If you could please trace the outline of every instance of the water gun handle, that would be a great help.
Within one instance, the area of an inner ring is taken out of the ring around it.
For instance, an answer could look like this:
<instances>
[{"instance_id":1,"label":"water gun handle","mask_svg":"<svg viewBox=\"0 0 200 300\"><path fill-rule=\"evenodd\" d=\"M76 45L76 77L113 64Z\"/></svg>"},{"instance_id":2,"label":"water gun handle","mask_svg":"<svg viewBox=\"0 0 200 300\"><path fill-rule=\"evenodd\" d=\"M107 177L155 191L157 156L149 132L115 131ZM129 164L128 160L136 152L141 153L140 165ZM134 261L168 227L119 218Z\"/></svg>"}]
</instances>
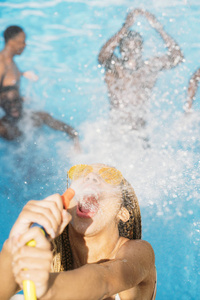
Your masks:
<instances>
[{"instance_id":1,"label":"water gun handle","mask_svg":"<svg viewBox=\"0 0 200 300\"><path fill-rule=\"evenodd\" d=\"M30 280L24 280L23 282L23 286L24 296L25 300L37 300L36 294L36 290L34 282ZM69 188L68 188L62 196L61 194L61 196L65 209L67 209L69 205L71 199L74 197L75 193L73 189ZM31 226L39 226L44 235L47 236L47 234L44 228L38 224L35 223ZM34 240L32 240L28 242L27 245L31 247L35 247L36 245L36 241Z\"/></svg>"},{"instance_id":2,"label":"water gun handle","mask_svg":"<svg viewBox=\"0 0 200 300\"><path fill-rule=\"evenodd\" d=\"M24 296L25 300L37 300L36 294L36 290L34 282L30 280L24 280L23 283L23 288ZM33 227L35 226L40 227L41 232L47 237L48 236L44 228L40 225L36 223L35 223L31 226ZM36 241L33 239L34 240L30 240L26 245L28 245L30 247L35 247L36 245Z\"/></svg>"}]
</instances>

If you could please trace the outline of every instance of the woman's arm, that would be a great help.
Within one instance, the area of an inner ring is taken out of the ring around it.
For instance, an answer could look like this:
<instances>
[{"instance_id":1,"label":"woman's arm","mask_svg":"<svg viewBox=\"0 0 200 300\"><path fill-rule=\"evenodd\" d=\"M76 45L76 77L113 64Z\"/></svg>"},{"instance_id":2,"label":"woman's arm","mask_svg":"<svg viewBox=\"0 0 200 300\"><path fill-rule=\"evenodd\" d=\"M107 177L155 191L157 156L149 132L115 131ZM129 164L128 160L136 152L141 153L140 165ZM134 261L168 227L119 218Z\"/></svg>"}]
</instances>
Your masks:
<instances>
[{"instance_id":1,"label":"woman's arm","mask_svg":"<svg viewBox=\"0 0 200 300\"><path fill-rule=\"evenodd\" d=\"M140 283L145 282L149 275L155 268L155 262L153 250L149 243L139 240L141 241L128 241L121 247L115 259L101 264L88 264L76 270L51 274L47 294L40 300L68 300L66 299L74 300L81 299L83 300L88 299L93 300L100 299L104 299L115 294L138 286ZM135 296L135 291L133 291L133 292Z\"/></svg>"},{"instance_id":2,"label":"woman's arm","mask_svg":"<svg viewBox=\"0 0 200 300\"><path fill-rule=\"evenodd\" d=\"M102 64L106 64L106 63L112 56L116 47L118 46L121 40L124 36L128 34L129 28L133 25L138 14L138 10L132 10L127 16L125 22L122 26L120 30L111 38L110 38L102 48L99 54L98 59L99 63Z\"/></svg>"},{"instance_id":3,"label":"woman's arm","mask_svg":"<svg viewBox=\"0 0 200 300\"><path fill-rule=\"evenodd\" d=\"M106 63L112 56L116 47L120 44L119 43L124 36L128 31L128 27L124 23L122 27L112 38L110 38L102 48L100 51L98 58L99 63L102 64L106 64Z\"/></svg>"},{"instance_id":4,"label":"woman's arm","mask_svg":"<svg viewBox=\"0 0 200 300\"><path fill-rule=\"evenodd\" d=\"M128 14L126 18L125 22L122 26L120 30L110 39L107 42L102 48L99 54L98 59L99 63L101 64L105 64L112 56L116 47L118 46L121 40L124 36L128 34L129 28L134 24L135 20L135 18L139 15L138 11L140 10L134 10Z\"/></svg>"},{"instance_id":5,"label":"woman's arm","mask_svg":"<svg viewBox=\"0 0 200 300\"><path fill-rule=\"evenodd\" d=\"M12 270L12 249L11 244L9 240L6 240L0 253L0 281L1 285L0 292L0 299L3 300L8 300L20 289L18 285L15 280Z\"/></svg>"},{"instance_id":6,"label":"woman's arm","mask_svg":"<svg viewBox=\"0 0 200 300\"><path fill-rule=\"evenodd\" d=\"M169 35L166 32L163 28L162 24L158 21L154 15L146 11L141 10L141 15L143 15L148 21L151 26L155 29L156 29L164 41L168 50L168 54L157 58L162 64L162 68L169 69L174 67L184 60L184 56L179 46L173 38Z\"/></svg>"},{"instance_id":7,"label":"woman's arm","mask_svg":"<svg viewBox=\"0 0 200 300\"><path fill-rule=\"evenodd\" d=\"M16 281L19 285L22 290L23 288L23 280L29 280L33 281L35 285L37 298L41 298L45 294L47 290L47 286L46 281L48 283L51 266L52 256L51 247L49 242L39 227L34 227L29 229L26 233L22 234L13 245L12 254L12 270ZM34 240L36 245L33 247L27 246L27 242Z\"/></svg>"},{"instance_id":8,"label":"woman's arm","mask_svg":"<svg viewBox=\"0 0 200 300\"><path fill-rule=\"evenodd\" d=\"M41 201L29 201L24 207L18 218L15 223L9 235L9 239L4 242L3 248L0 254L0 280L1 284L0 293L0 300L7 300L19 290L19 286L16 282L16 277L14 277L13 272L14 252L22 250L23 243L20 239L29 232L29 227L30 229L32 223L37 223L43 226L50 237L54 238L55 236L60 234L69 222L71 220L71 216L63 209L63 204L60 195L55 194ZM28 253L33 249L28 248ZM35 231L37 229L31 228Z\"/></svg>"}]
</instances>

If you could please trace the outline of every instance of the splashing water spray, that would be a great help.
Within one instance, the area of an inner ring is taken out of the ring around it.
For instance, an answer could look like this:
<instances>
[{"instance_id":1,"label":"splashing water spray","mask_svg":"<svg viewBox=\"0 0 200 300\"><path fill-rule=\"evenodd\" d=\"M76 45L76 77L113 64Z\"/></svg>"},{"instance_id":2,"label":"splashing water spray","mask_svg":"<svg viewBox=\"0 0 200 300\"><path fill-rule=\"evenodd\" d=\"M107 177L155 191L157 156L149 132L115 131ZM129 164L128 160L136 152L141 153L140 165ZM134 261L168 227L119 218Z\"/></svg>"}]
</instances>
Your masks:
<instances>
[{"instance_id":1,"label":"splashing water spray","mask_svg":"<svg viewBox=\"0 0 200 300\"><path fill-rule=\"evenodd\" d=\"M37 300L36 294L36 290L34 282L30 280L24 280L23 282L23 286L24 296L25 300ZM63 202L64 208L67 209L72 198L74 197L75 193L74 189L70 188L68 188L61 197ZM36 245L36 241L34 240L32 240L28 242L27 245L31 247L35 247ZM38 224L34 224L34 226L38 226L41 227L41 231L47 236L47 235L44 229Z\"/></svg>"},{"instance_id":2,"label":"splashing water spray","mask_svg":"<svg viewBox=\"0 0 200 300\"><path fill-rule=\"evenodd\" d=\"M100 189L96 187L96 188L91 187L85 188L83 188L83 186L75 181L76 182L73 182L71 186L75 191L75 195L74 200L76 200L78 206L80 207L84 207L84 209L87 209L91 211L95 210L95 204L98 200L101 193ZM87 201L86 199L87 197Z\"/></svg>"},{"instance_id":3,"label":"splashing water spray","mask_svg":"<svg viewBox=\"0 0 200 300\"><path fill-rule=\"evenodd\" d=\"M105 203L105 193L109 194L109 197L118 197L118 194L121 193L121 187L117 186L110 186L108 183L108 186L104 185L103 189L97 185L92 183L92 184L88 183L88 184L83 183L78 180L76 180L71 183L71 187L75 192L74 200L76 201L77 205L77 214L79 217L83 217L92 218L97 212L98 211L99 216L100 215L104 214L104 210L106 204ZM119 199L120 203L120 207L121 206L121 202Z\"/></svg>"}]
</instances>

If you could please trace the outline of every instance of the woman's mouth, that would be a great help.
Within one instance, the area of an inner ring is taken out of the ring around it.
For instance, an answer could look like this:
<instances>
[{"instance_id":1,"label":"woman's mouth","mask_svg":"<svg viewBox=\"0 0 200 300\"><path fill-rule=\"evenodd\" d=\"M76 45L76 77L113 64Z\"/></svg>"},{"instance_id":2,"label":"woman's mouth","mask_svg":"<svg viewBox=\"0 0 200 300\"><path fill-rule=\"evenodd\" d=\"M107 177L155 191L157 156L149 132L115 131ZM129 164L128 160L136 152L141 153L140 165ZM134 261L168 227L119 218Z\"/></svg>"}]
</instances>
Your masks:
<instances>
[{"instance_id":1,"label":"woman's mouth","mask_svg":"<svg viewBox=\"0 0 200 300\"><path fill-rule=\"evenodd\" d=\"M99 208L98 197L98 195L94 194L96 195L84 195L80 201L78 202L77 206L77 210L76 212L78 217L85 218L90 218L94 217L94 216L97 212Z\"/></svg>"}]
</instances>

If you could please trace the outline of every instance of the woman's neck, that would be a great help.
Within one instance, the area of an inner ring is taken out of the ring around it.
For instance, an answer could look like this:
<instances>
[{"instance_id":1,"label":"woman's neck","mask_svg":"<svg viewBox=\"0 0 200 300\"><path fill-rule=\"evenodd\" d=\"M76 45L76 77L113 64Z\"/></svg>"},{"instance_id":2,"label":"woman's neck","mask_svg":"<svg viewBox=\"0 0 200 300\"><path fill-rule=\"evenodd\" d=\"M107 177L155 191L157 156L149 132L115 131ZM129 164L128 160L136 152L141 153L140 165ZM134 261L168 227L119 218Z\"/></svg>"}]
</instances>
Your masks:
<instances>
[{"instance_id":1,"label":"woman's neck","mask_svg":"<svg viewBox=\"0 0 200 300\"><path fill-rule=\"evenodd\" d=\"M6 44L4 48L1 53L2 53L2 54L6 60L8 60L12 61L15 54L14 53L12 50L12 48L8 45Z\"/></svg>"},{"instance_id":2,"label":"woman's neck","mask_svg":"<svg viewBox=\"0 0 200 300\"><path fill-rule=\"evenodd\" d=\"M118 247L120 240L117 223L113 225L112 231L104 230L93 236L84 236L80 234L75 231L71 224L69 226L69 236L70 244L74 261L74 267L77 268L88 263L94 263L102 260L106 260L114 258L115 252Z\"/></svg>"}]
</instances>

